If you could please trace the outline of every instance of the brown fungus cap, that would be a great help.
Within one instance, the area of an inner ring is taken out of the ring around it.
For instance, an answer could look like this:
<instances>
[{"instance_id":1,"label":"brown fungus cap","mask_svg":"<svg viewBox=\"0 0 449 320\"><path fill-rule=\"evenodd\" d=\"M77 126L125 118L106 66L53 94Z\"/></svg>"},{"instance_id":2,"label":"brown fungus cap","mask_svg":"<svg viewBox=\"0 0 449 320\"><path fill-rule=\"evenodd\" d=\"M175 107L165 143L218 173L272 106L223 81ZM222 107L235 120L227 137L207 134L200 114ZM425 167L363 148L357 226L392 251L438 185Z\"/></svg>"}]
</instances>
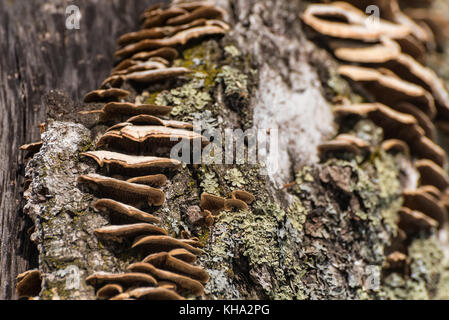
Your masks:
<instances>
[{"instance_id":1,"label":"brown fungus cap","mask_svg":"<svg viewBox=\"0 0 449 320\"><path fill-rule=\"evenodd\" d=\"M91 275L86 278L86 283L95 287L110 283L116 283L120 284L124 286L129 286L143 284L147 285L156 286L158 282L152 276L144 273L118 273L98 272Z\"/></svg>"},{"instance_id":2,"label":"brown fungus cap","mask_svg":"<svg viewBox=\"0 0 449 320\"><path fill-rule=\"evenodd\" d=\"M26 151L30 153L30 154L34 154L40 151L41 146L42 148L43 143L42 141L38 141L38 142L27 144L20 146L19 150L24 151Z\"/></svg>"},{"instance_id":3,"label":"brown fungus cap","mask_svg":"<svg viewBox=\"0 0 449 320\"><path fill-rule=\"evenodd\" d=\"M112 89L96 90L91 91L85 95L84 100L85 103L98 102L118 101L119 100L128 97L130 94L130 92L126 90L114 88L110 88Z\"/></svg>"},{"instance_id":4,"label":"brown fungus cap","mask_svg":"<svg viewBox=\"0 0 449 320\"><path fill-rule=\"evenodd\" d=\"M180 248L181 249L174 249L168 252L168 255L183 261L187 263L192 263L196 262L197 259L195 255L188 251L184 249Z\"/></svg>"},{"instance_id":5,"label":"brown fungus cap","mask_svg":"<svg viewBox=\"0 0 449 320\"><path fill-rule=\"evenodd\" d=\"M380 103L367 103L363 104L357 104L346 106L342 106L334 108L334 113L339 117L352 116L367 117L384 130L384 134L387 139L398 139L406 142L409 146L412 153L417 155L419 158L430 159L442 166L446 161L445 153L443 149L425 136L425 131L417 124L417 120L411 115L398 112Z\"/></svg>"},{"instance_id":6,"label":"brown fungus cap","mask_svg":"<svg viewBox=\"0 0 449 320\"><path fill-rule=\"evenodd\" d=\"M168 25L180 25L184 24L189 23L197 19L205 18L206 19L218 19L222 20L226 12L220 8L210 5L204 5L195 9L191 12L171 18L166 21Z\"/></svg>"},{"instance_id":7,"label":"brown fungus cap","mask_svg":"<svg viewBox=\"0 0 449 320\"><path fill-rule=\"evenodd\" d=\"M416 119L419 126L425 131L425 135L431 140L435 140L437 135L435 126L430 118L423 112L415 106L409 103L400 103L395 106L395 110L399 111L399 112L412 115Z\"/></svg>"},{"instance_id":8,"label":"brown fungus cap","mask_svg":"<svg viewBox=\"0 0 449 320\"><path fill-rule=\"evenodd\" d=\"M110 283L112 284L107 284L102 287L97 291L96 295L98 299L109 299L123 292L123 290L122 285Z\"/></svg>"},{"instance_id":9,"label":"brown fungus cap","mask_svg":"<svg viewBox=\"0 0 449 320\"><path fill-rule=\"evenodd\" d=\"M96 174L91 174L87 175L83 175L78 177L78 183L87 184L92 188L104 196L108 196L119 201L137 203L146 202L151 206L159 206L163 204L165 200L165 196L162 191L145 185L135 184L112 178L106 177Z\"/></svg>"},{"instance_id":10,"label":"brown fungus cap","mask_svg":"<svg viewBox=\"0 0 449 320\"><path fill-rule=\"evenodd\" d=\"M168 69L166 65L167 64L162 63L159 61L136 61L135 63L127 68L120 70L114 71L110 74L113 75L124 75L125 77L130 74L140 72L152 70L164 70Z\"/></svg>"},{"instance_id":11,"label":"brown fungus cap","mask_svg":"<svg viewBox=\"0 0 449 320\"><path fill-rule=\"evenodd\" d=\"M227 211L238 210L248 211L249 210L248 205L244 201L237 199L225 199L224 205L224 209Z\"/></svg>"},{"instance_id":12,"label":"brown fungus cap","mask_svg":"<svg viewBox=\"0 0 449 320\"><path fill-rule=\"evenodd\" d=\"M147 146L155 146L164 145L166 148L177 144L181 139L193 142L198 140L202 147L206 146L210 142L203 136L195 132L187 130L160 126L153 126L149 125L145 126L138 126L130 124L118 130L114 130L107 132L101 137L97 143L97 147L108 145L109 146L119 146L123 148L132 150L143 144ZM131 144L128 142L133 142L136 144Z\"/></svg>"},{"instance_id":13,"label":"brown fungus cap","mask_svg":"<svg viewBox=\"0 0 449 320\"><path fill-rule=\"evenodd\" d=\"M176 49L169 47L163 47L158 49L149 51L145 51L139 52L133 55L132 55L131 59L138 60L146 60L152 57L160 57L165 59L169 61L172 61L178 57L179 55L178 51Z\"/></svg>"},{"instance_id":14,"label":"brown fungus cap","mask_svg":"<svg viewBox=\"0 0 449 320\"><path fill-rule=\"evenodd\" d=\"M397 58L401 53L401 48L396 42L384 37L379 43L364 43L356 41L340 40L333 40L329 42L329 46L333 51L335 56L339 59L345 61L359 63L377 63L379 64L387 62Z\"/></svg>"},{"instance_id":15,"label":"brown fungus cap","mask_svg":"<svg viewBox=\"0 0 449 320\"><path fill-rule=\"evenodd\" d=\"M222 211L224 210L225 204L225 199L221 197L213 195L207 193L203 193L201 194L201 198L200 205L201 209L210 211L212 214L216 215Z\"/></svg>"},{"instance_id":16,"label":"brown fungus cap","mask_svg":"<svg viewBox=\"0 0 449 320\"><path fill-rule=\"evenodd\" d=\"M173 272L160 269L157 268L151 264L142 262L130 264L130 266L126 269L132 272L138 272L147 273L153 276L159 280L167 280L170 282L175 283L178 287L192 292L196 296L200 296L203 294L204 288L202 284L198 281L182 275Z\"/></svg>"},{"instance_id":17,"label":"brown fungus cap","mask_svg":"<svg viewBox=\"0 0 449 320\"><path fill-rule=\"evenodd\" d=\"M172 290L160 287L155 288L153 287L143 287L139 288L133 289L127 292L128 296L132 298L150 300L184 300L184 298Z\"/></svg>"},{"instance_id":18,"label":"brown fungus cap","mask_svg":"<svg viewBox=\"0 0 449 320\"><path fill-rule=\"evenodd\" d=\"M355 82L361 84L366 90L372 94L377 101L392 106L401 102L408 102L417 106L432 119L435 117L436 113L435 103L431 94L423 88L415 84L402 80L396 76L383 72L378 69L374 69L357 66L345 65L339 67L338 71L340 75L350 79Z\"/></svg>"},{"instance_id":19,"label":"brown fungus cap","mask_svg":"<svg viewBox=\"0 0 449 320\"><path fill-rule=\"evenodd\" d=\"M172 7L165 10L157 11L152 13L146 12L143 15L144 20L143 23L143 28L147 29L164 25L168 19L174 17L188 13L188 11L184 9L177 7Z\"/></svg>"},{"instance_id":20,"label":"brown fungus cap","mask_svg":"<svg viewBox=\"0 0 449 320\"><path fill-rule=\"evenodd\" d=\"M96 151L90 151L81 154L95 160L101 168L105 165L112 164L121 168L125 171L148 172L168 169L173 170L177 170L181 167L182 163L178 160L166 158L147 156L137 156L107 151L100 150Z\"/></svg>"},{"instance_id":21,"label":"brown fungus cap","mask_svg":"<svg viewBox=\"0 0 449 320\"><path fill-rule=\"evenodd\" d=\"M383 141L381 145L381 149L387 152L396 153L401 153L407 155L411 154L410 153L409 147L404 141L397 139L390 139Z\"/></svg>"},{"instance_id":22,"label":"brown fungus cap","mask_svg":"<svg viewBox=\"0 0 449 320\"><path fill-rule=\"evenodd\" d=\"M138 71L129 73L125 75L126 79L141 83L149 83L174 78L188 74L192 72L192 71L186 68L182 67L173 67L171 68L167 68L150 70Z\"/></svg>"},{"instance_id":23,"label":"brown fungus cap","mask_svg":"<svg viewBox=\"0 0 449 320\"><path fill-rule=\"evenodd\" d=\"M421 159L423 160L419 160L415 163L416 167L420 174L420 181L421 185L432 185L436 187L440 190L443 191L449 188L449 178L445 170L434 162L430 160L426 159Z\"/></svg>"},{"instance_id":24,"label":"brown fungus cap","mask_svg":"<svg viewBox=\"0 0 449 320\"><path fill-rule=\"evenodd\" d=\"M232 198L235 199L241 200L248 204L251 204L255 199L254 195L246 191L242 190L235 190L233 191L232 192Z\"/></svg>"},{"instance_id":25,"label":"brown fungus cap","mask_svg":"<svg viewBox=\"0 0 449 320\"><path fill-rule=\"evenodd\" d=\"M116 201L111 199L100 199L95 202L94 205L95 208L104 212L107 212L115 216L129 218L133 220L146 222L149 223L160 223L160 219L150 214L133 207Z\"/></svg>"},{"instance_id":26,"label":"brown fungus cap","mask_svg":"<svg viewBox=\"0 0 449 320\"><path fill-rule=\"evenodd\" d=\"M162 125L168 127L183 129L193 129L193 124L191 123L173 120L167 120L161 119L157 117L149 115L138 115L128 119L126 122L138 125Z\"/></svg>"},{"instance_id":27,"label":"brown fungus cap","mask_svg":"<svg viewBox=\"0 0 449 320\"><path fill-rule=\"evenodd\" d=\"M37 270L28 270L18 275L16 279L17 279L16 290L19 298L27 298L31 297L38 296L41 290L42 276L41 271Z\"/></svg>"},{"instance_id":28,"label":"brown fungus cap","mask_svg":"<svg viewBox=\"0 0 449 320\"><path fill-rule=\"evenodd\" d=\"M110 102L103 106L102 110L85 111L81 111L80 114L93 114L98 113L102 116L100 120L107 120L111 117L115 115L124 115L131 116L143 114L151 115L156 116L169 114L172 110L172 107L168 106L164 106L149 104L136 105L132 103L124 102Z\"/></svg>"},{"instance_id":29,"label":"brown fungus cap","mask_svg":"<svg viewBox=\"0 0 449 320\"><path fill-rule=\"evenodd\" d=\"M143 247L149 251L154 252L170 250L178 248L183 248L195 254L201 254L203 251L200 249L194 247L186 241L173 238L169 236L147 236L137 240L133 243L132 248Z\"/></svg>"},{"instance_id":30,"label":"brown fungus cap","mask_svg":"<svg viewBox=\"0 0 449 320\"><path fill-rule=\"evenodd\" d=\"M167 177L165 175L161 174L157 174L155 175L149 175L136 177L128 179L127 182L148 185L154 187L161 187L165 185L167 181Z\"/></svg>"},{"instance_id":31,"label":"brown fungus cap","mask_svg":"<svg viewBox=\"0 0 449 320\"><path fill-rule=\"evenodd\" d=\"M442 226L446 223L448 219L448 215L446 210L444 206L439 203L437 199L427 193L424 190L419 189L415 190L404 190L403 195L404 201L403 206L408 208L414 210L422 212L438 222L439 225Z\"/></svg>"},{"instance_id":32,"label":"brown fungus cap","mask_svg":"<svg viewBox=\"0 0 449 320\"><path fill-rule=\"evenodd\" d=\"M438 227L438 222L430 217L421 212L409 209L409 208L404 207L399 210L399 214L400 220L398 226L408 234L412 234L418 232L422 230L426 230Z\"/></svg>"},{"instance_id":33,"label":"brown fungus cap","mask_svg":"<svg viewBox=\"0 0 449 320\"><path fill-rule=\"evenodd\" d=\"M443 196L439 189L432 185L426 185L420 187L420 190L426 193L431 196L437 201L441 200L443 197Z\"/></svg>"},{"instance_id":34,"label":"brown fungus cap","mask_svg":"<svg viewBox=\"0 0 449 320\"><path fill-rule=\"evenodd\" d=\"M134 223L136 224L120 225L111 225L102 227L94 230L95 235L104 239L115 240L119 240L125 238L133 238L138 236L155 234L153 235L167 235L166 231L160 227L147 223Z\"/></svg>"},{"instance_id":35,"label":"brown fungus cap","mask_svg":"<svg viewBox=\"0 0 449 320\"><path fill-rule=\"evenodd\" d=\"M135 43L147 39L155 39L173 36L175 34L188 29L195 27L207 25L211 25L210 21L203 18L201 19L197 19L186 24L175 26L166 26L156 27L148 29L144 29L136 32L127 33L119 38L118 44L122 46L124 45L128 45L131 43Z\"/></svg>"},{"instance_id":36,"label":"brown fungus cap","mask_svg":"<svg viewBox=\"0 0 449 320\"><path fill-rule=\"evenodd\" d=\"M357 155L359 155L361 151L358 147L349 141L343 140L333 140L328 142L320 144L318 147L318 150L322 157L329 153L351 153Z\"/></svg>"},{"instance_id":37,"label":"brown fungus cap","mask_svg":"<svg viewBox=\"0 0 449 320\"><path fill-rule=\"evenodd\" d=\"M302 15L302 20L310 27L316 31L324 35L336 38L352 39L370 42L378 41L383 35L393 39L408 36L411 32L410 28L406 26L392 23L381 19L376 27L370 26L370 21L364 12L345 2L336 2L328 4L310 4Z\"/></svg>"},{"instance_id":38,"label":"brown fungus cap","mask_svg":"<svg viewBox=\"0 0 449 320\"><path fill-rule=\"evenodd\" d=\"M222 35L227 32L222 27L211 25L206 25L192 28L179 32L170 37L159 39L147 39L139 41L140 42L130 44L120 49L115 52L115 56L118 58L126 58L135 54L139 52L158 49L158 48L167 47L181 46L186 44L193 39L197 39L201 38L205 36L218 35Z\"/></svg>"}]
</instances>

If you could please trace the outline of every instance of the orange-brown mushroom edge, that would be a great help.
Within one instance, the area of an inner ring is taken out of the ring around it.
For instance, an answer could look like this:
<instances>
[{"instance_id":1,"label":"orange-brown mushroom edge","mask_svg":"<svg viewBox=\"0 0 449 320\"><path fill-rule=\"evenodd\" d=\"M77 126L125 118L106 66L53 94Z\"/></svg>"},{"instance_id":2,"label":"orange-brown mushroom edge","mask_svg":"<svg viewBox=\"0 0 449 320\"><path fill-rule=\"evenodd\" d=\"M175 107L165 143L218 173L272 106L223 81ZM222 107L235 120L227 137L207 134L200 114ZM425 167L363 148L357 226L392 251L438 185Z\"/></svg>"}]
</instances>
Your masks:
<instances>
[{"instance_id":1,"label":"orange-brown mushroom edge","mask_svg":"<svg viewBox=\"0 0 449 320\"><path fill-rule=\"evenodd\" d=\"M137 203L147 202L151 206L161 206L165 200L165 196L162 191L145 185L135 184L112 178L106 177L96 174L91 174L89 175L83 175L78 178L78 183L88 185L94 190L107 197L110 197L119 201Z\"/></svg>"}]
</instances>

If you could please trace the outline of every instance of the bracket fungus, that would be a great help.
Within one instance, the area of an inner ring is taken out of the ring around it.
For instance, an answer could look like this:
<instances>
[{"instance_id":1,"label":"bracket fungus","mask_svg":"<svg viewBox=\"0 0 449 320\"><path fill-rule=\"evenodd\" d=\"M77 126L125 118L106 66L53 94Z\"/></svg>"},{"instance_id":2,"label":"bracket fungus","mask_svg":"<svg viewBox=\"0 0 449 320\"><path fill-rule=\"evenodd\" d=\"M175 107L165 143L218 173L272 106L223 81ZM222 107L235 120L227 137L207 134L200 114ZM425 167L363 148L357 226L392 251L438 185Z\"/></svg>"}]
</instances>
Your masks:
<instances>
[{"instance_id":1,"label":"bracket fungus","mask_svg":"<svg viewBox=\"0 0 449 320\"><path fill-rule=\"evenodd\" d=\"M29 270L22 273L17 276L17 280L16 289L19 299L22 298L29 298L33 297L38 296L41 290L42 276L41 271L37 270Z\"/></svg>"},{"instance_id":2,"label":"bracket fungus","mask_svg":"<svg viewBox=\"0 0 449 320\"><path fill-rule=\"evenodd\" d=\"M438 228L438 223L437 221L421 212L404 207L403 207L398 211L400 219L398 225L400 229L404 230L407 234L411 234L416 233L422 230L427 230L433 228Z\"/></svg>"},{"instance_id":3,"label":"bracket fungus","mask_svg":"<svg viewBox=\"0 0 449 320\"><path fill-rule=\"evenodd\" d=\"M110 300L128 300L130 298L140 299L155 300L184 300L184 298L172 290L160 287L140 287L142 288L137 288L130 290L120 295L124 295L118 299L118 295Z\"/></svg>"},{"instance_id":4,"label":"bracket fungus","mask_svg":"<svg viewBox=\"0 0 449 320\"><path fill-rule=\"evenodd\" d=\"M131 56L131 59L136 60L146 60L153 57L158 57L163 58L169 61L172 61L178 57L179 55L178 51L176 49L168 47L163 47L155 50L138 52Z\"/></svg>"},{"instance_id":5,"label":"bracket fungus","mask_svg":"<svg viewBox=\"0 0 449 320\"><path fill-rule=\"evenodd\" d=\"M167 181L167 177L165 175L161 174L157 174L155 175L149 175L136 177L128 179L127 182L139 184L143 184L148 185L154 187L161 187L165 185Z\"/></svg>"},{"instance_id":6,"label":"bracket fungus","mask_svg":"<svg viewBox=\"0 0 449 320\"><path fill-rule=\"evenodd\" d=\"M133 223L135 224L121 225L110 225L99 228L94 230L94 233L99 237L105 239L116 240L120 240L124 238L133 238L144 235L167 235L166 231L160 227L147 223Z\"/></svg>"},{"instance_id":7,"label":"bracket fungus","mask_svg":"<svg viewBox=\"0 0 449 320\"><path fill-rule=\"evenodd\" d=\"M111 283L113 284L107 284L99 289L96 294L97 298L102 299L109 299L123 292L123 288L121 285Z\"/></svg>"},{"instance_id":8,"label":"bracket fungus","mask_svg":"<svg viewBox=\"0 0 449 320\"><path fill-rule=\"evenodd\" d=\"M167 280L177 285L178 287L192 292L194 295L199 296L203 294L204 288L201 282L183 275L168 271L157 268L151 264L143 262L138 262L130 265L127 269L132 272L138 272L147 273L159 280Z\"/></svg>"},{"instance_id":9,"label":"bracket fungus","mask_svg":"<svg viewBox=\"0 0 449 320\"><path fill-rule=\"evenodd\" d=\"M375 29L370 25L371 21L366 16L364 12L349 4L344 2L335 2L328 4L312 4L307 7L302 16L302 20L310 27L316 31L324 35L336 38L353 39L369 42L373 42L377 41L383 36L387 36L392 39L405 37L411 33L410 27L389 22L381 19Z\"/></svg>"},{"instance_id":10,"label":"bracket fungus","mask_svg":"<svg viewBox=\"0 0 449 320\"><path fill-rule=\"evenodd\" d=\"M99 150L97 151L92 151L81 153L81 155L94 159L100 167L107 165L112 172L124 172L133 176L155 172L159 172L163 170L179 170L182 164L179 160L167 158L148 156L140 156L130 155L109 151Z\"/></svg>"},{"instance_id":11,"label":"bracket fungus","mask_svg":"<svg viewBox=\"0 0 449 320\"><path fill-rule=\"evenodd\" d=\"M88 276L85 280L87 284L97 287L104 285L104 284L115 283L122 285L123 287L127 287L144 284L145 285L156 286L157 282L155 278L148 274L135 272L131 273L114 273L102 272L98 272Z\"/></svg>"},{"instance_id":12,"label":"bracket fungus","mask_svg":"<svg viewBox=\"0 0 449 320\"><path fill-rule=\"evenodd\" d=\"M89 175L81 175L78 179L78 183L89 185L92 189L105 196L125 202L138 203L145 202L152 206L161 206L165 200L165 196L162 191L149 186L131 183L124 181L95 174L91 174Z\"/></svg>"},{"instance_id":13,"label":"bracket fungus","mask_svg":"<svg viewBox=\"0 0 449 320\"><path fill-rule=\"evenodd\" d=\"M204 251L193 246L186 240L173 238L169 236L147 236L142 238L138 239L133 243L132 248L143 247L145 248L147 252L154 252L174 249L178 248L182 248L187 250L195 254L200 254Z\"/></svg>"},{"instance_id":14,"label":"bracket fungus","mask_svg":"<svg viewBox=\"0 0 449 320\"><path fill-rule=\"evenodd\" d=\"M235 190L233 191L232 192L232 199L236 199L244 201L247 204L251 204L255 199L254 195L246 191L242 190Z\"/></svg>"},{"instance_id":15,"label":"bracket fungus","mask_svg":"<svg viewBox=\"0 0 449 320\"><path fill-rule=\"evenodd\" d=\"M194 266L178 257L173 253L176 250L173 250L168 253L166 252L162 252L158 254L153 254L146 257L142 262L150 264L158 268L188 276L203 283L207 283L209 280L209 276L207 272L202 268L198 266Z\"/></svg>"},{"instance_id":16,"label":"bracket fungus","mask_svg":"<svg viewBox=\"0 0 449 320\"><path fill-rule=\"evenodd\" d=\"M216 215L225 209L225 199L221 197L205 193L202 193L201 196L200 205L201 209L210 211L212 214Z\"/></svg>"},{"instance_id":17,"label":"bracket fungus","mask_svg":"<svg viewBox=\"0 0 449 320\"><path fill-rule=\"evenodd\" d=\"M419 86L401 79L398 77L389 73L382 72L381 70L349 65L339 66L338 70L339 74L353 81L362 85L368 92L372 94L377 101L389 105L394 105L403 102L408 102L417 106L432 119L435 117L436 113L435 101L430 93L426 90Z\"/></svg>"},{"instance_id":18,"label":"bracket fungus","mask_svg":"<svg viewBox=\"0 0 449 320\"><path fill-rule=\"evenodd\" d=\"M176 128L181 129L193 129L193 124L191 123L173 120L166 120L150 115L141 114L130 118L125 122L130 123L136 125L160 125L168 127Z\"/></svg>"},{"instance_id":19,"label":"bracket fungus","mask_svg":"<svg viewBox=\"0 0 449 320\"><path fill-rule=\"evenodd\" d=\"M420 189L415 190L404 190L403 193L404 202L403 206L408 208L414 210L422 212L438 222L439 226L442 227L448 222L448 215L447 211L444 206L437 199Z\"/></svg>"},{"instance_id":20,"label":"bracket fungus","mask_svg":"<svg viewBox=\"0 0 449 320\"><path fill-rule=\"evenodd\" d=\"M125 150L132 150L149 148L161 146L170 148L178 143L179 141L184 140L194 143L196 141L203 147L209 144L209 140L200 134L193 131L162 126L158 126L146 125L140 126L129 124L119 129L106 132L97 142L97 147L108 146L118 146Z\"/></svg>"},{"instance_id":21,"label":"bracket fungus","mask_svg":"<svg viewBox=\"0 0 449 320\"><path fill-rule=\"evenodd\" d=\"M134 116L143 114L148 115L159 116L168 114L172 111L172 107L168 106L164 106L149 104L136 105L132 103L126 102L110 102L103 106L103 108L99 110L83 111L78 113L87 115L94 114L100 114L100 122L104 122L119 116Z\"/></svg>"},{"instance_id":22,"label":"bracket fungus","mask_svg":"<svg viewBox=\"0 0 449 320\"><path fill-rule=\"evenodd\" d=\"M416 162L416 167L420 174L420 179L421 185L432 185L438 188L439 190L444 191L449 188L449 178L445 170L432 161L427 159L423 159Z\"/></svg>"},{"instance_id":23,"label":"bracket fungus","mask_svg":"<svg viewBox=\"0 0 449 320\"><path fill-rule=\"evenodd\" d=\"M127 97L130 95L130 92L126 90L115 88L109 88L111 89L95 90L91 91L86 94L84 98L84 103L101 102L118 101Z\"/></svg>"},{"instance_id":24,"label":"bracket fungus","mask_svg":"<svg viewBox=\"0 0 449 320\"><path fill-rule=\"evenodd\" d=\"M99 199L93 204L94 208L104 212L107 212L117 217L122 218L128 219L136 221L141 221L149 223L160 223L160 219L146 212L140 210L131 206L127 205L111 199Z\"/></svg>"},{"instance_id":25,"label":"bracket fungus","mask_svg":"<svg viewBox=\"0 0 449 320\"><path fill-rule=\"evenodd\" d=\"M38 142L27 144L20 146L19 150L28 152L28 153L32 155L40 151L41 147L42 147L43 143L42 141L38 141Z\"/></svg>"},{"instance_id":26,"label":"bracket fungus","mask_svg":"<svg viewBox=\"0 0 449 320\"><path fill-rule=\"evenodd\" d=\"M249 209L248 205L244 201L237 199L225 199L224 206L224 210L226 211L239 210L248 211Z\"/></svg>"}]
</instances>

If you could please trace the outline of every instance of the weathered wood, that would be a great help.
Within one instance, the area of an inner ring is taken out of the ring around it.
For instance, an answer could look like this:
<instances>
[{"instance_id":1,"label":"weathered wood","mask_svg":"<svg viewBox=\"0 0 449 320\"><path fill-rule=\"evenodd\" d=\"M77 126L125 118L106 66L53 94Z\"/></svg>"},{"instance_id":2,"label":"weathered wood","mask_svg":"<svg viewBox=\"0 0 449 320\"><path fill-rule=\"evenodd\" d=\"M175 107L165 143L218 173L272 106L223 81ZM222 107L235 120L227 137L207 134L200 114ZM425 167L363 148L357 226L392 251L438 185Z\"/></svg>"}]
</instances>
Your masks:
<instances>
[{"instance_id":1,"label":"weathered wood","mask_svg":"<svg viewBox=\"0 0 449 320\"><path fill-rule=\"evenodd\" d=\"M26 1L0 1L0 173L0 299L14 298L15 276L33 265L33 245L28 241L26 219L20 209L23 180L21 176L24 163L23 154L18 151L19 145L39 139L39 130L36 126L46 118L46 109L42 99L49 90L62 89L76 102L87 92L97 87L110 71L113 61L113 52L116 46L115 41L120 34L137 28L140 13L155 1L122 0L80 1L76 3L82 14L79 31L66 29L66 8L74 2L54 0L50 1L28 0Z\"/></svg>"}]
</instances>

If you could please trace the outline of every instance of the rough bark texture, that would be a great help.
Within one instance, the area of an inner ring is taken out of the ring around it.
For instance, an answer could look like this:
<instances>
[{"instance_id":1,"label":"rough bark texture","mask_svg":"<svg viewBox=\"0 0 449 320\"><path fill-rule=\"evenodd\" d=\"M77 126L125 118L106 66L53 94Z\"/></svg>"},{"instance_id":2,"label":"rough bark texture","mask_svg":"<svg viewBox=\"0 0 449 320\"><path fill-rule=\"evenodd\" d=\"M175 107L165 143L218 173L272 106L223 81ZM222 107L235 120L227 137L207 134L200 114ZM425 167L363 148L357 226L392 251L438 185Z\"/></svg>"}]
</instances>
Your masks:
<instances>
[{"instance_id":1,"label":"rough bark texture","mask_svg":"<svg viewBox=\"0 0 449 320\"><path fill-rule=\"evenodd\" d=\"M337 132L331 107L333 97L355 102L363 98L353 92L347 83L335 75L336 63L329 54L306 39L299 17L305 1L217 0L218 4L228 11L232 31L222 39L213 38L190 44L175 63L197 71L191 76L134 92L134 100L173 105L172 118L178 120L201 120L203 125L223 130L227 128L279 128L279 170L267 176L259 165L220 165L184 166L180 172L170 176L164 190L167 202L152 213L159 216L171 235L179 237L182 230L200 238L205 247L199 262L211 276L203 298L212 299L295 299L448 298L448 263L436 234L423 234L412 240L409 255L411 276L405 279L397 274L382 274L385 252L396 232L396 211L401 205L401 184L400 165L407 165L408 160L377 152L367 162L357 158L319 162L316 146ZM51 120L43 138L43 147L26 166L25 176L33 181L26 194L25 210L34 223L32 238L37 244L38 259L29 266L30 257L14 239L21 232L23 215L18 217L13 199L19 199L21 179L17 178L13 189L5 185L13 171L2 171L3 186L2 207L2 286L3 297L12 297L15 275L27 267L39 267L44 276L41 299L94 299L93 289L84 283L85 277L95 271L123 271L128 264L139 260L141 253L129 251L129 243L115 244L99 241L91 231L108 223L108 218L93 210L91 204L96 198L76 184L76 176L98 170L94 163L79 157L79 152L92 149L94 141L106 128L64 112L88 107L72 102L62 93L52 92L41 109L49 111ZM96 20L95 36L85 34L87 27L82 24L76 44L82 54L64 67L67 73L77 70L78 77L68 77L66 86L64 73L52 73L52 82L43 89L62 87L76 102L84 92L97 87L109 68L100 68L95 72L76 63L81 59L91 67L100 52L109 65L117 35L115 31L98 41L107 25L115 26L118 13L123 14L128 24L120 23L120 32L136 30L132 17L136 17L148 3L130 4L122 12L118 1L109 5L85 4L85 12L102 12ZM246 189L257 197L249 211L224 212L212 228L202 228L191 224L188 213L198 206L201 192L206 192L227 197L235 189ZM29 98L19 106L4 103L11 114L20 113L9 133L17 139L37 138L37 132L20 135L23 120L30 127L46 119L45 111L31 119L26 116L33 106ZM374 147L379 145L383 131L370 122L362 121L347 127L366 138ZM18 84L26 85L30 79L21 77L0 92L19 100ZM65 57L57 53L46 53L48 65L36 60L35 66L44 70ZM17 146L7 145L14 157L1 163L6 168L16 167ZM281 190L281 185L296 180L295 188ZM44 26L59 34L67 30ZM14 16L13 9L7 7L6 16ZM31 90L38 105L40 95ZM2 149L6 146L2 132ZM6 251L12 255L6 260Z\"/></svg>"}]
</instances>

